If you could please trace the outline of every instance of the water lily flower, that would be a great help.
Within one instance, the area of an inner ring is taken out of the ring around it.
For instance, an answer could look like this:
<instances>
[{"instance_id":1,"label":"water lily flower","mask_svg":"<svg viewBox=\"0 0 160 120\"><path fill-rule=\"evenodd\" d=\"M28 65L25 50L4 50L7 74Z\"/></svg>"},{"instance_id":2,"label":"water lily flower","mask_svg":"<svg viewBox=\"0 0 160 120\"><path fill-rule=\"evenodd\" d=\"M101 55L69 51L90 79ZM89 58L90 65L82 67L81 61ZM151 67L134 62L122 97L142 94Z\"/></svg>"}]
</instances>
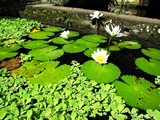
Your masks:
<instances>
[{"instance_id":1,"label":"water lily flower","mask_svg":"<svg viewBox=\"0 0 160 120\"><path fill-rule=\"evenodd\" d=\"M104 15L99 13L101 12L97 11L93 12L95 13L90 14L91 18L92 19L96 19L94 18L98 19Z\"/></svg>"},{"instance_id":2,"label":"water lily flower","mask_svg":"<svg viewBox=\"0 0 160 120\"><path fill-rule=\"evenodd\" d=\"M114 37L118 37L127 36L123 33L120 33L121 29L119 26L115 26L111 25L110 27L110 25L106 25L105 29L110 35L110 36Z\"/></svg>"},{"instance_id":3,"label":"water lily flower","mask_svg":"<svg viewBox=\"0 0 160 120\"><path fill-rule=\"evenodd\" d=\"M100 64L104 64L108 62L107 61L109 56L109 54L107 54L107 51L102 49L101 50L97 49L97 51L94 51L91 55L94 60Z\"/></svg>"},{"instance_id":4,"label":"water lily flower","mask_svg":"<svg viewBox=\"0 0 160 120\"><path fill-rule=\"evenodd\" d=\"M67 39L68 39L69 31L68 29L67 31L63 31L60 35L60 37Z\"/></svg>"}]
</instances>

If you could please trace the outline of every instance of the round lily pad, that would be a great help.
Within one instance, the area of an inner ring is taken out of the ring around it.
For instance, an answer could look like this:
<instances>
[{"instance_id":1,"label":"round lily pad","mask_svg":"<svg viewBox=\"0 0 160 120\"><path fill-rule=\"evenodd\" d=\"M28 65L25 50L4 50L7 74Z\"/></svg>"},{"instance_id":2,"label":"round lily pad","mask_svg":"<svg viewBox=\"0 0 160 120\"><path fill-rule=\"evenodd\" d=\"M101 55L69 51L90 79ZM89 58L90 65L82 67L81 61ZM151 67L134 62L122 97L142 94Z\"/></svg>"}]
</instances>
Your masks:
<instances>
[{"instance_id":1,"label":"round lily pad","mask_svg":"<svg viewBox=\"0 0 160 120\"><path fill-rule=\"evenodd\" d=\"M99 48L90 48L84 51L84 55L88 57L91 57L91 54Z\"/></svg>"},{"instance_id":2,"label":"round lily pad","mask_svg":"<svg viewBox=\"0 0 160 120\"><path fill-rule=\"evenodd\" d=\"M119 78L121 72L119 68L115 65L111 63L109 63L102 65L93 60L90 60L86 62L82 65L81 70L84 74L87 77L92 80L94 80L99 83L108 83L112 82L117 79Z\"/></svg>"},{"instance_id":3,"label":"round lily pad","mask_svg":"<svg viewBox=\"0 0 160 120\"><path fill-rule=\"evenodd\" d=\"M33 59L43 61L53 60L58 58L62 56L64 53L65 52L61 49L55 49L58 47L54 46L50 46L40 49L31 50L29 53L29 55L33 56Z\"/></svg>"},{"instance_id":4,"label":"round lily pad","mask_svg":"<svg viewBox=\"0 0 160 120\"><path fill-rule=\"evenodd\" d=\"M84 45L73 43L65 45L61 48L66 52L69 53L76 53L84 51L86 48L86 46Z\"/></svg>"},{"instance_id":5,"label":"round lily pad","mask_svg":"<svg viewBox=\"0 0 160 120\"><path fill-rule=\"evenodd\" d=\"M61 37L57 37L52 39L51 38L51 42L55 43L56 44L68 44L73 42L73 40L71 40L69 41Z\"/></svg>"},{"instance_id":6,"label":"round lily pad","mask_svg":"<svg viewBox=\"0 0 160 120\"><path fill-rule=\"evenodd\" d=\"M85 45L87 48L96 47L100 44L99 43L95 43L87 41L82 39L78 39L78 41L77 39L75 43L83 45Z\"/></svg>"},{"instance_id":7,"label":"round lily pad","mask_svg":"<svg viewBox=\"0 0 160 120\"><path fill-rule=\"evenodd\" d=\"M21 47L21 46L17 44L14 44L8 47L6 46L0 47L0 51L6 51L11 52L19 50Z\"/></svg>"},{"instance_id":8,"label":"round lily pad","mask_svg":"<svg viewBox=\"0 0 160 120\"><path fill-rule=\"evenodd\" d=\"M114 45L110 45L112 46L109 46L109 51L120 51L121 50L118 46Z\"/></svg>"},{"instance_id":9,"label":"round lily pad","mask_svg":"<svg viewBox=\"0 0 160 120\"><path fill-rule=\"evenodd\" d=\"M73 31L69 31L68 38L76 37L79 36L79 32Z\"/></svg>"},{"instance_id":10,"label":"round lily pad","mask_svg":"<svg viewBox=\"0 0 160 120\"><path fill-rule=\"evenodd\" d=\"M160 74L160 61L159 61L155 59L150 58L149 61L146 59L142 57L138 58L135 60L135 62L136 66L143 71L151 75L159 76Z\"/></svg>"},{"instance_id":11,"label":"round lily pad","mask_svg":"<svg viewBox=\"0 0 160 120\"><path fill-rule=\"evenodd\" d=\"M139 42L131 41L123 41L117 44L118 46L118 47L122 48L133 49L137 49L141 48L141 44L137 43Z\"/></svg>"},{"instance_id":12,"label":"round lily pad","mask_svg":"<svg viewBox=\"0 0 160 120\"><path fill-rule=\"evenodd\" d=\"M0 51L0 61L2 61L7 58L11 58L16 56L18 53L19 52L12 52L4 51Z\"/></svg>"},{"instance_id":13,"label":"round lily pad","mask_svg":"<svg viewBox=\"0 0 160 120\"><path fill-rule=\"evenodd\" d=\"M117 90L117 95L123 96L122 97L128 105L133 107L137 107L144 110L150 109L155 110L155 109L160 110L160 90L156 88L156 86L143 78L138 78L135 76L134 76L125 75L120 78L124 81L118 81L118 80L113 83L115 86Z\"/></svg>"},{"instance_id":14,"label":"round lily pad","mask_svg":"<svg viewBox=\"0 0 160 120\"><path fill-rule=\"evenodd\" d=\"M54 33L47 31L39 31L41 32L31 33L29 34L29 38L36 39L47 39L52 36L54 36Z\"/></svg>"},{"instance_id":15,"label":"round lily pad","mask_svg":"<svg viewBox=\"0 0 160 120\"><path fill-rule=\"evenodd\" d=\"M42 29L45 31L56 32L60 32L64 30L64 28L58 27L57 27L51 26L53 27L49 27Z\"/></svg>"},{"instance_id":16,"label":"round lily pad","mask_svg":"<svg viewBox=\"0 0 160 120\"><path fill-rule=\"evenodd\" d=\"M23 45L24 48L29 49L35 49L47 47L49 44L46 44L49 42L42 40L35 40L33 41L29 41L24 44Z\"/></svg>"},{"instance_id":17,"label":"round lily pad","mask_svg":"<svg viewBox=\"0 0 160 120\"><path fill-rule=\"evenodd\" d=\"M90 42L94 42L103 43L107 42L107 38L103 36L95 34L93 35L86 35L81 38L83 39Z\"/></svg>"},{"instance_id":18,"label":"round lily pad","mask_svg":"<svg viewBox=\"0 0 160 120\"><path fill-rule=\"evenodd\" d=\"M143 54L147 56L155 59L160 60L160 50L159 50L155 48L146 48L148 49L143 49L141 50Z\"/></svg>"}]
</instances>

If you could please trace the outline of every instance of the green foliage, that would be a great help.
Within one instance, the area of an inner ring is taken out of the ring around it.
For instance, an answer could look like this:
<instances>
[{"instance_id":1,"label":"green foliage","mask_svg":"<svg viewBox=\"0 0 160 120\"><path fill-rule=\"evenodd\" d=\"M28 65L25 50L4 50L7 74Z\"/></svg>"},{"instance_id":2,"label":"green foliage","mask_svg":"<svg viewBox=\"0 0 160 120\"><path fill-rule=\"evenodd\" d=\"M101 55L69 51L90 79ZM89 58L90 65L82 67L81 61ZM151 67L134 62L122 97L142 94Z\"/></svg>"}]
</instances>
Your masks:
<instances>
[{"instance_id":1,"label":"green foliage","mask_svg":"<svg viewBox=\"0 0 160 120\"><path fill-rule=\"evenodd\" d=\"M85 76L92 80L94 80L99 83L108 83L112 82L117 79L119 78L121 72L119 68L115 65L111 63L109 63L102 65L96 62L97 61L90 60L86 62L82 65L81 69Z\"/></svg>"},{"instance_id":2,"label":"green foliage","mask_svg":"<svg viewBox=\"0 0 160 120\"><path fill-rule=\"evenodd\" d=\"M117 90L117 94L123 97L126 103L127 104L133 107L137 107L144 110L150 109L154 110L156 109L160 110L160 90L156 88L156 86L143 78L136 78L136 76L133 76L125 75L120 78L125 82L117 81L115 81L114 84Z\"/></svg>"},{"instance_id":3,"label":"green foliage","mask_svg":"<svg viewBox=\"0 0 160 120\"><path fill-rule=\"evenodd\" d=\"M91 42L81 39L78 39L78 41L77 39L75 43L83 45L85 45L87 48L96 47L100 44L99 43Z\"/></svg>"},{"instance_id":4,"label":"green foliage","mask_svg":"<svg viewBox=\"0 0 160 120\"><path fill-rule=\"evenodd\" d=\"M54 46L49 46L44 48L31 50L28 54L34 57L32 58L35 60L45 61L54 60L60 57L64 54L64 51L61 49L55 49L58 47Z\"/></svg>"},{"instance_id":5,"label":"green foliage","mask_svg":"<svg viewBox=\"0 0 160 120\"><path fill-rule=\"evenodd\" d=\"M29 62L25 62L21 67L11 71L12 75L17 74L21 75L21 76L25 77L29 80L30 80L32 84L36 84L37 83L43 85L45 85L49 83L55 83L60 80L70 75L70 67L69 65L65 65L65 64L58 67L57 67L59 63L57 60L57 62L53 61L44 62L36 61L33 60Z\"/></svg>"},{"instance_id":6,"label":"green foliage","mask_svg":"<svg viewBox=\"0 0 160 120\"><path fill-rule=\"evenodd\" d=\"M91 35L86 35L81 38L83 39L90 42L94 42L103 43L107 42L106 37L100 35L95 34Z\"/></svg>"},{"instance_id":7,"label":"green foliage","mask_svg":"<svg viewBox=\"0 0 160 120\"><path fill-rule=\"evenodd\" d=\"M141 44L137 43L139 42L131 41L123 41L119 43L118 42L117 46L122 49L122 48L133 49L137 49L141 48Z\"/></svg>"},{"instance_id":8,"label":"green foliage","mask_svg":"<svg viewBox=\"0 0 160 120\"><path fill-rule=\"evenodd\" d=\"M30 55L25 54L21 53L20 56L20 62L24 62L32 60L32 56Z\"/></svg>"},{"instance_id":9,"label":"green foliage","mask_svg":"<svg viewBox=\"0 0 160 120\"><path fill-rule=\"evenodd\" d=\"M43 28L44 31L55 32L60 32L64 30L64 28L52 26L51 27Z\"/></svg>"},{"instance_id":10,"label":"green foliage","mask_svg":"<svg viewBox=\"0 0 160 120\"><path fill-rule=\"evenodd\" d=\"M68 38L71 38L79 36L79 32L75 31L69 31Z\"/></svg>"},{"instance_id":11,"label":"green foliage","mask_svg":"<svg viewBox=\"0 0 160 120\"><path fill-rule=\"evenodd\" d=\"M23 37L21 36L26 36L31 30L32 29L36 27L41 27L42 25L42 24L36 21L32 20L25 19L15 18L0 18L0 41L3 40L15 38L17 39L21 39Z\"/></svg>"},{"instance_id":12,"label":"green foliage","mask_svg":"<svg viewBox=\"0 0 160 120\"><path fill-rule=\"evenodd\" d=\"M49 39L49 37L54 36L54 33L53 32L45 31L38 31L40 32L31 33L27 36L29 36L29 38L34 39Z\"/></svg>"},{"instance_id":13,"label":"green foliage","mask_svg":"<svg viewBox=\"0 0 160 120\"><path fill-rule=\"evenodd\" d=\"M143 71L147 73L155 76L159 76L160 74L160 70L159 72L160 68L160 61L159 61L155 59L150 58L149 61L146 59L142 57L138 58L135 60L135 62L136 66Z\"/></svg>"},{"instance_id":14,"label":"green foliage","mask_svg":"<svg viewBox=\"0 0 160 120\"><path fill-rule=\"evenodd\" d=\"M74 53L83 52L86 48L86 46L84 45L75 43L72 43L70 44L65 45L61 48L67 53Z\"/></svg>"},{"instance_id":15,"label":"green foliage","mask_svg":"<svg viewBox=\"0 0 160 120\"><path fill-rule=\"evenodd\" d=\"M20 48L20 46L16 44L8 47L6 46L0 47L0 61L2 61L7 58L11 58L16 56L18 53L19 52L15 52Z\"/></svg>"},{"instance_id":16,"label":"green foliage","mask_svg":"<svg viewBox=\"0 0 160 120\"><path fill-rule=\"evenodd\" d=\"M154 59L160 60L160 50L159 50L155 48L146 48L148 49L143 49L141 50L144 55L145 53L145 55Z\"/></svg>"},{"instance_id":17,"label":"green foliage","mask_svg":"<svg viewBox=\"0 0 160 120\"><path fill-rule=\"evenodd\" d=\"M32 40L34 41L29 41L24 43L23 46L24 48L29 49L34 49L43 48L49 46L47 43L49 42L42 40Z\"/></svg>"},{"instance_id":18,"label":"green foliage","mask_svg":"<svg viewBox=\"0 0 160 120\"><path fill-rule=\"evenodd\" d=\"M68 44L73 42L75 40L71 40L69 41L61 37L57 37L52 39L51 38L51 42L52 42L56 44Z\"/></svg>"}]
</instances>

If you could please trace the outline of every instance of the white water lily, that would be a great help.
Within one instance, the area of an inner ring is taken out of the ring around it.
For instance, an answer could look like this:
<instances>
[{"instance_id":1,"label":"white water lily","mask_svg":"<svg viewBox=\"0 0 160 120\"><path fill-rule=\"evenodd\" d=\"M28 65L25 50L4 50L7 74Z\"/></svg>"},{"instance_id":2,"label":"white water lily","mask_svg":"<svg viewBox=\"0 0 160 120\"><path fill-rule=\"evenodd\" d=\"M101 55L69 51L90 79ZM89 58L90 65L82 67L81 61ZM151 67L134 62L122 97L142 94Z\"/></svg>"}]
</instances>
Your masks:
<instances>
[{"instance_id":1,"label":"white water lily","mask_svg":"<svg viewBox=\"0 0 160 120\"><path fill-rule=\"evenodd\" d=\"M93 19L95 18L98 19L104 15L99 13L101 12L97 11L93 12L95 13L90 14L92 20Z\"/></svg>"},{"instance_id":2,"label":"white water lily","mask_svg":"<svg viewBox=\"0 0 160 120\"><path fill-rule=\"evenodd\" d=\"M110 36L114 37L118 37L127 36L123 33L120 33L121 29L119 26L115 26L111 25L110 27L110 25L106 25L105 29L110 35Z\"/></svg>"},{"instance_id":3,"label":"white water lily","mask_svg":"<svg viewBox=\"0 0 160 120\"><path fill-rule=\"evenodd\" d=\"M104 64L108 62L107 61L109 56L109 54L107 54L107 51L102 49L101 50L97 49L97 51L94 51L91 55L94 60L100 64Z\"/></svg>"},{"instance_id":4,"label":"white water lily","mask_svg":"<svg viewBox=\"0 0 160 120\"><path fill-rule=\"evenodd\" d=\"M67 39L68 39L68 36L70 32L69 31L68 29L67 31L63 31L60 35L60 37Z\"/></svg>"}]
</instances>

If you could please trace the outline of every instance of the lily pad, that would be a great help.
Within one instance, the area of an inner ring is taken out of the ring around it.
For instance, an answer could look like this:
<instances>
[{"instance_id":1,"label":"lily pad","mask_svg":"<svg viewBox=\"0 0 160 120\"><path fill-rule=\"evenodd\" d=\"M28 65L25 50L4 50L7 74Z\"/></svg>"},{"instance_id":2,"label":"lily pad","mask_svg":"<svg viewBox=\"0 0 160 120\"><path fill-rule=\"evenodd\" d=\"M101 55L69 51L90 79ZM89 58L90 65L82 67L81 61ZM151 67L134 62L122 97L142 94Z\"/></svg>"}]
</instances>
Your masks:
<instances>
[{"instance_id":1,"label":"lily pad","mask_svg":"<svg viewBox=\"0 0 160 120\"><path fill-rule=\"evenodd\" d=\"M143 78L138 78L135 76L134 76L125 75L120 78L125 82L117 81L116 81L112 84L114 84L117 90L117 94L123 97L126 103L127 104L133 107L137 107L144 110L150 109L154 110L156 109L160 110L160 90L157 89L156 86Z\"/></svg>"},{"instance_id":2,"label":"lily pad","mask_svg":"<svg viewBox=\"0 0 160 120\"><path fill-rule=\"evenodd\" d=\"M146 59L142 57L138 58L135 60L135 62L136 66L143 71L151 75L159 76L160 74L160 61L159 61L155 59L150 58L149 61Z\"/></svg>"},{"instance_id":3,"label":"lily pad","mask_svg":"<svg viewBox=\"0 0 160 120\"><path fill-rule=\"evenodd\" d=\"M148 49L143 49L141 50L143 54L147 56L155 59L160 60L160 50L159 50L155 48L146 48Z\"/></svg>"},{"instance_id":4,"label":"lily pad","mask_svg":"<svg viewBox=\"0 0 160 120\"><path fill-rule=\"evenodd\" d=\"M49 44L46 44L49 42L42 40L36 40L32 41L29 41L23 44L23 47L27 49L34 49L43 48L49 46Z\"/></svg>"},{"instance_id":5,"label":"lily pad","mask_svg":"<svg viewBox=\"0 0 160 120\"><path fill-rule=\"evenodd\" d=\"M52 60L56 59L60 57L64 54L64 51L61 49L55 49L58 47L54 46L50 46L40 49L31 50L29 53L29 55L33 56L33 59L36 60L45 61Z\"/></svg>"},{"instance_id":6,"label":"lily pad","mask_svg":"<svg viewBox=\"0 0 160 120\"><path fill-rule=\"evenodd\" d=\"M121 72L119 68L115 65L111 63L109 63L102 65L93 60L90 60L86 62L82 65L81 70L84 74L87 77L92 80L94 80L99 83L108 83L112 82L117 79L119 78Z\"/></svg>"},{"instance_id":7,"label":"lily pad","mask_svg":"<svg viewBox=\"0 0 160 120\"><path fill-rule=\"evenodd\" d=\"M4 47L0 47L0 61L2 61L7 58L11 58L16 56L18 53L19 52L15 52L19 49L20 49L20 46L18 45L13 45L9 47L3 46Z\"/></svg>"},{"instance_id":8,"label":"lily pad","mask_svg":"<svg viewBox=\"0 0 160 120\"><path fill-rule=\"evenodd\" d=\"M84 45L73 43L65 45L61 48L66 52L69 53L76 53L84 51L86 48L86 46Z\"/></svg>"},{"instance_id":9,"label":"lily pad","mask_svg":"<svg viewBox=\"0 0 160 120\"><path fill-rule=\"evenodd\" d=\"M52 27L48 27L43 29L44 31L55 32L60 32L64 30L64 28L59 27L55 27L53 25Z\"/></svg>"},{"instance_id":10,"label":"lily pad","mask_svg":"<svg viewBox=\"0 0 160 120\"><path fill-rule=\"evenodd\" d=\"M86 35L81 38L83 39L90 42L94 42L103 43L107 42L107 38L103 36L95 34L93 35Z\"/></svg>"},{"instance_id":11,"label":"lily pad","mask_svg":"<svg viewBox=\"0 0 160 120\"><path fill-rule=\"evenodd\" d=\"M118 46L118 47L122 48L133 49L137 49L141 48L141 44L137 43L139 42L131 41L123 41L117 44Z\"/></svg>"},{"instance_id":12,"label":"lily pad","mask_svg":"<svg viewBox=\"0 0 160 120\"><path fill-rule=\"evenodd\" d=\"M109 51L120 51L121 50L118 46L114 45L110 45L112 46L109 46Z\"/></svg>"},{"instance_id":13,"label":"lily pad","mask_svg":"<svg viewBox=\"0 0 160 120\"><path fill-rule=\"evenodd\" d=\"M73 42L73 40L71 40L69 41L61 37L57 37L52 39L51 38L51 42L55 43L56 44L68 44Z\"/></svg>"},{"instance_id":14,"label":"lily pad","mask_svg":"<svg viewBox=\"0 0 160 120\"><path fill-rule=\"evenodd\" d=\"M73 31L69 31L68 38L71 38L79 36L79 32Z\"/></svg>"},{"instance_id":15,"label":"lily pad","mask_svg":"<svg viewBox=\"0 0 160 120\"><path fill-rule=\"evenodd\" d=\"M99 43L95 43L87 41L82 39L78 39L78 41L77 39L75 43L83 45L85 45L87 48L96 47L100 44Z\"/></svg>"},{"instance_id":16,"label":"lily pad","mask_svg":"<svg viewBox=\"0 0 160 120\"><path fill-rule=\"evenodd\" d=\"M94 48L90 48L84 51L84 55L88 57L91 57L91 54L98 49L101 49L96 47Z\"/></svg>"},{"instance_id":17,"label":"lily pad","mask_svg":"<svg viewBox=\"0 0 160 120\"><path fill-rule=\"evenodd\" d=\"M64 64L56 68L57 67L52 67L48 64L45 70L41 73L36 76L32 77L33 78L28 78L29 81L33 84L37 83L42 85L46 85L50 83L54 84L70 75L71 72L70 67L69 65ZM50 64L52 64L51 62Z\"/></svg>"},{"instance_id":18,"label":"lily pad","mask_svg":"<svg viewBox=\"0 0 160 120\"><path fill-rule=\"evenodd\" d=\"M31 33L27 36L29 36L29 38L36 39L49 39L49 37L54 36L54 33L47 31L39 31L41 32Z\"/></svg>"}]
</instances>

